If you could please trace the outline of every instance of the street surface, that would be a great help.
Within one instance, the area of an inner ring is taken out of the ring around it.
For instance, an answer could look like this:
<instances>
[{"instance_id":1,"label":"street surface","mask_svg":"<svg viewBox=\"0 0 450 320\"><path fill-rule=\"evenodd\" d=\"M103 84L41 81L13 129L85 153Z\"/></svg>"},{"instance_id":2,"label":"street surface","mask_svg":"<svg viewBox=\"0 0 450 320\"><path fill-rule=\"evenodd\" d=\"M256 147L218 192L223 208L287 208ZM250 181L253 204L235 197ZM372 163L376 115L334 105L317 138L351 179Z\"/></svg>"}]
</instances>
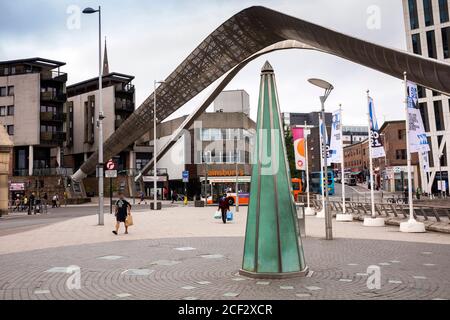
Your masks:
<instances>
[{"instance_id":1,"label":"street surface","mask_svg":"<svg viewBox=\"0 0 450 320\"><path fill-rule=\"evenodd\" d=\"M324 241L324 219L308 217L306 221L306 236L303 240L306 260L311 271L306 278L279 280L251 280L237 275L241 266L247 207L242 207L234 222L226 225L213 219L214 207L200 208L164 203L163 211L153 212L146 206L134 206L134 224L128 235L113 236L114 216L105 214L105 226L97 226L96 206L89 205L51 210L48 217L30 216L1 218L0 253L0 299L186 299L357 299L450 299L450 279L447 275L450 264L450 235L441 233L409 234L400 233L398 227L364 228L360 222L346 223L333 222L335 241ZM380 267L380 289L369 289L367 282L374 267Z\"/></svg>"}]
</instances>

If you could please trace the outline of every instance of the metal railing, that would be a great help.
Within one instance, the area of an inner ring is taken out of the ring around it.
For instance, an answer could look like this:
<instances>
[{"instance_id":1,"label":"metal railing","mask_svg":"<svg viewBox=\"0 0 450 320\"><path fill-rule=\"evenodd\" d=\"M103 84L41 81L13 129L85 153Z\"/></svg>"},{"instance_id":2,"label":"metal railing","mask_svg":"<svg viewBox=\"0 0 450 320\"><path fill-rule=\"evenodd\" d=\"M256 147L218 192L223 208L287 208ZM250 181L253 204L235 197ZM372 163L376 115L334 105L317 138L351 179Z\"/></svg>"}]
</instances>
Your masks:
<instances>
[{"instance_id":1,"label":"metal railing","mask_svg":"<svg viewBox=\"0 0 450 320\"><path fill-rule=\"evenodd\" d=\"M450 222L450 208L446 206L423 204L413 204L413 214L415 219L421 218L425 221L446 222ZM409 204L375 203L375 211L378 217L408 219L409 217ZM355 215L367 216L371 215L371 206L370 202L352 201L347 201L345 207L347 213ZM332 213L343 213L343 205L342 201L333 201L329 201L329 207ZM315 209L320 210L322 206L322 201L317 199L311 199L311 204Z\"/></svg>"}]
</instances>

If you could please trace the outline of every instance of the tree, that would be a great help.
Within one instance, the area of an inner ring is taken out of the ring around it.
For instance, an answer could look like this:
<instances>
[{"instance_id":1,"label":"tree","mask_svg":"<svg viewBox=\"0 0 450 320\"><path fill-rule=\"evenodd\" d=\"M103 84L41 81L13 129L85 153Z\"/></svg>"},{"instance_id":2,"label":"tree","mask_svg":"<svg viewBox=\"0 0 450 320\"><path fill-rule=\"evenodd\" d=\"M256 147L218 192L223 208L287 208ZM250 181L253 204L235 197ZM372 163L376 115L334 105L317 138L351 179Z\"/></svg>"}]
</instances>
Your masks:
<instances>
[{"instance_id":1,"label":"tree","mask_svg":"<svg viewBox=\"0 0 450 320\"><path fill-rule=\"evenodd\" d=\"M300 178L301 176L301 172L296 169L296 165L294 147L294 143L293 139L292 132L288 126L287 128L284 124L285 132L285 140L287 155L287 157L292 178Z\"/></svg>"}]
</instances>

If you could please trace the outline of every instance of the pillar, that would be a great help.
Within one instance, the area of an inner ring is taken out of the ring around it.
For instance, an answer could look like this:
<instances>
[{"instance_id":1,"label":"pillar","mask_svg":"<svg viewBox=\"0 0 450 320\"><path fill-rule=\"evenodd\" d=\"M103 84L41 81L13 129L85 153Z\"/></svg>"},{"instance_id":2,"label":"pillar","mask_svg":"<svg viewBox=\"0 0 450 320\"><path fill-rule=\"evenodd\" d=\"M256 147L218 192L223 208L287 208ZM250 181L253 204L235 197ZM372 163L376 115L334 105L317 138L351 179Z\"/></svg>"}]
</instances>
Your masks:
<instances>
[{"instance_id":1,"label":"pillar","mask_svg":"<svg viewBox=\"0 0 450 320\"><path fill-rule=\"evenodd\" d=\"M29 171L29 176L33 176L34 162L34 148L31 144L29 147L29 163L28 167Z\"/></svg>"}]
</instances>

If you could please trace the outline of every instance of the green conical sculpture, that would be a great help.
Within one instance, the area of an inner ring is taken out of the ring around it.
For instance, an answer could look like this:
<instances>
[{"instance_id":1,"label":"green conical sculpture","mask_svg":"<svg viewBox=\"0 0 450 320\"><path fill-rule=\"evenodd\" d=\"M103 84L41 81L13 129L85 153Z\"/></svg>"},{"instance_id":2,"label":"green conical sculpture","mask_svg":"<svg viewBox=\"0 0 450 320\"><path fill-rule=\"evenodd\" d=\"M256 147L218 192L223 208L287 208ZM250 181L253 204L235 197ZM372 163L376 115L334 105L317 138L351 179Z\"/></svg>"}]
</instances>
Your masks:
<instances>
[{"instance_id":1,"label":"green conical sculpture","mask_svg":"<svg viewBox=\"0 0 450 320\"><path fill-rule=\"evenodd\" d=\"M291 177L287 163L283 126L281 120L274 70L267 61L262 69L257 125L256 142L256 148L253 161L253 167L251 185L251 194L248 213L244 252L243 266L239 274L256 278L282 278L298 276L304 276L308 270L306 266L301 241L299 236L296 210L292 190Z\"/></svg>"}]
</instances>

